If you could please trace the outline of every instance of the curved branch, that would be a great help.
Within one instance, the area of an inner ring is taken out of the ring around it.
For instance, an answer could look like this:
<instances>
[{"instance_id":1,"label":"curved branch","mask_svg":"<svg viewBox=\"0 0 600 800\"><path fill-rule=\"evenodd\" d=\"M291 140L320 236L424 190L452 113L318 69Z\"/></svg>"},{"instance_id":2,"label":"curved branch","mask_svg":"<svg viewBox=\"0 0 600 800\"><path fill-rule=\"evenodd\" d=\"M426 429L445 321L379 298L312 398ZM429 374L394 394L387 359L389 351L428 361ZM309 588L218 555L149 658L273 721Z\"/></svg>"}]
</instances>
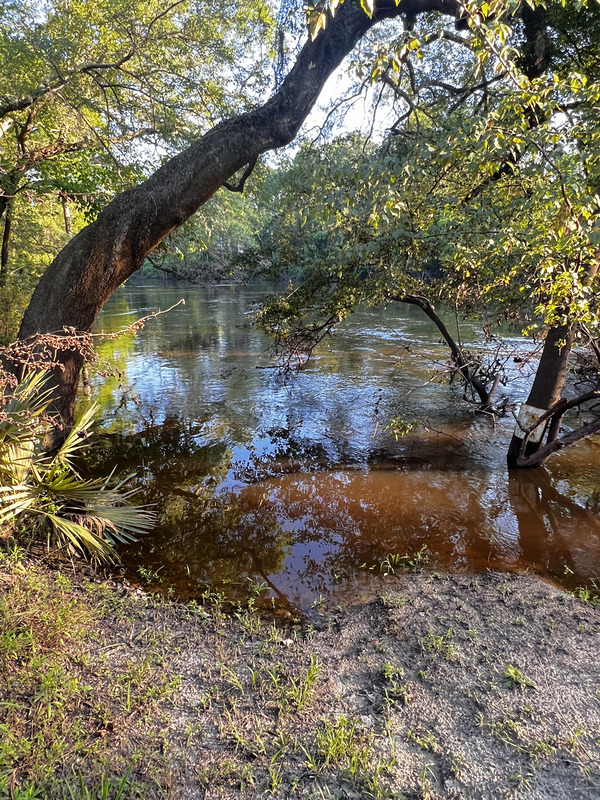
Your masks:
<instances>
[{"instance_id":1,"label":"curved branch","mask_svg":"<svg viewBox=\"0 0 600 800\"><path fill-rule=\"evenodd\" d=\"M473 388L480 400L482 410L491 411L492 398L498 387L499 379L495 380L490 390L481 382L473 372L461 349L448 330L446 325L437 313L432 303L424 297L406 294L394 296L390 298L396 301L418 306L436 326L449 347L453 360L465 382Z\"/></svg>"},{"instance_id":2,"label":"curved branch","mask_svg":"<svg viewBox=\"0 0 600 800\"><path fill-rule=\"evenodd\" d=\"M248 164L240 179L239 183L236 186L226 181L223 183L223 187L232 192L242 193L246 182L252 173L257 163L258 157L254 157Z\"/></svg>"},{"instance_id":3,"label":"curved branch","mask_svg":"<svg viewBox=\"0 0 600 800\"><path fill-rule=\"evenodd\" d=\"M529 456L520 456L517 460L516 467L528 468L542 466L547 459L553 454L586 438L600 431L600 417L563 436L537 449L534 453Z\"/></svg>"},{"instance_id":4,"label":"curved branch","mask_svg":"<svg viewBox=\"0 0 600 800\"><path fill-rule=\"evenodd\" d=\"M24 110L47 95L59 90L66 86L71 78L77 75L111 69L118 69L133 57L136 51L136 46L132 46L126 55L115 62L88 62L65 72L61 75L50 76L43 81L28 95L18 98L5 98L3 103L0 107L0 119L16 111Z\"/></svg>"}]
</instances>

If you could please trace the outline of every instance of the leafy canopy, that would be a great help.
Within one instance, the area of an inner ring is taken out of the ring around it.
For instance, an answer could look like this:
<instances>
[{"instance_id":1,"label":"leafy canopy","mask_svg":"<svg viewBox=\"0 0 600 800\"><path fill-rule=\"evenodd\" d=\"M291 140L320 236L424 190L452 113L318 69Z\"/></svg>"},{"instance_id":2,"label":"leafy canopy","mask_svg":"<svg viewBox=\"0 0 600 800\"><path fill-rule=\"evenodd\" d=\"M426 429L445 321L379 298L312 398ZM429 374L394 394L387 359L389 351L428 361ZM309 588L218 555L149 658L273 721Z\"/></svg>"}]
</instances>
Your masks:
<instances>
[{"instance_id":1,"label":"leafy canopy","mask_svg":"<svg viewBox=\"0 0 600 800\"><path fill-rule=\"evenodd\" d=\"M410 293L445 302L465 314L491 307L497 315L519 320L528 331L578 322L581 334L597 335L599 323L595 281L600 233L598 214L600 207L599 119L600 87L594 67L600 59L597 36L586 32L591 19L600 22L600 4L579 4L580 15L562 3L548 3L541 30L548 43L543 60L530 54L520 3L464 3L470 29L458 38L424 20L378 57L371 68L372 79L390 89L399 112L392 137L378 148L347 139L321 148L304 147L283 177L278 209L269 224L270 237L260 256L269 258L274 270L300 273L303 281L282 298L274 299L259 316L263 325L293 346L304 340L308 345L362 302L384 303ZM438 61L433 69L423 55L427 49Z\"/></svg>"}]
</instances>

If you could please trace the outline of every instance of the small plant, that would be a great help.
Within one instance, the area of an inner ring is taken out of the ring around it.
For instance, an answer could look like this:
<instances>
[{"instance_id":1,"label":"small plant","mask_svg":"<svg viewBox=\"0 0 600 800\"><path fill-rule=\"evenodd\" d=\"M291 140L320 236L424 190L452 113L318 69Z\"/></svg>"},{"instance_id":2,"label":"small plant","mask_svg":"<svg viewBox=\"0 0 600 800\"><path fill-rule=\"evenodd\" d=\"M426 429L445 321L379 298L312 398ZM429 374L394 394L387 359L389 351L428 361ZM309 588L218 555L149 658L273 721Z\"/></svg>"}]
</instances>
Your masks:
<instances>
[{"instance_id":1,"label":"small plant","mask_svg":"<svg viewBox=\"0 0 600 800\"><path fill-rule=\"evenodd\" d=\"M81 773L76 774L75 785L68 783L66 787L69 795L65 795L65 800L123 800L130 796L128 784L130 770L128 770L120 780L113 780L104 776L100 780L100 784L91 788L85 785Z\"/></svg>"},{"instance_id":2,"label":"small plant","mask_svg":"<svg viewBox=\"0 0 600 800\"><path fill-rule=\"evenodd\" d=\"M424 767L421 773L419 781L419 788L422 800L429 800L431 797L431 781L429 777L430 775L434 778L434 774L431 768L435 765L428 763Z\"/></svg>"},{"instance_id":3,"label":"small plant","mask_svg":"<svg viewBox=\"0 0 600 800\"><path fill-rule=\"evenodd\" d=\"M403 555L395 554L389 554L384 558L380 564L380 572L387 574L394 574L399 569L408 567L415 569L429 561L428 547L425 543L416 553L411 556L407 554Z\"/></svg>"},{"instance_id":4,"label":"small plant","mask_svg":"<svg viewBox=\"0 0 600 800\"><path fill-rule=\"evenodd\" d=\"M161 569L163 568L162 566L155 570L150 567L145 567L140 565L137 570L138 573L142 579L147 585L154 584L158 584L163 582L163 578L159 574Z\"/></svg>"},{"instance_id":5,"label":"small plant","mask_svg":"<svg viewBox=\"0 0 600 800\"><path fill-rule=\"evenodd\" d=\"M531 782L530 780L533 776L533 772L523 772L523 769L518 772L510 776L510 780L517 789L522 789L529 790L531 786Z\"/></svg>"},{"instance_id":6,"label":"small plant","mask_svg":"<svg viewBox=\"0 0 600 800\"><path fill-rule=\"evenodd\" d=\"M217 666L219 667L221 676L226 682L242 694L244 693L244 687L240 679L235 671L224 663L218 663Z\"/></svg>"},{"instance_id":7,"label":"small plant","mask_svg":"<svg viewBox=\"0 0 600 800\"><path fill-rule=\"evenodd\" d=\"M467 765L467 759L463 753L456 753L452 758L450 769L451 774L455 777L459 778L461 774L465 769Z\"/></svg>"},{"instance_id":8,"label":"small plant","mask_svg":"<svg viewBox=\"0 0 600 800\"><path fill-rule=\"evenodd\" d=\"M90 427L98 407L94 404L85 411L56 452L49 456L44 450L44 439L53 426L47 412L51 399L51 390L45 388L47 374L36 371L22 380L0 410L0 527L8 526L14 530L23 525L36 536L45 538L48 547L53 546L106 561L114 560L114 543L134 540L137 535L147 532L154 525L155 515L146 508L128 505L128 501L137 490L124 490L124 481L112 486L112 477L89 480L83 479L76 467L76 460L85 446Z\"/></svg>"},{"instance_id":9,"label":"small plant","mask_svg":"<svg viewBox=\"0 0 600 800\"><path fill-rule=\"evenodd\" d=\"M407 683L403 683L404 673L403 669L387 663L382 667L382 676L390 683L384 690L384 700L388 706L392 706L399 700L403 706L407 706L411 697Z\"/></svg>"},{"instance_id":10,"label":"small plant","mask_svg":"<svg viewBox=\"0 0 600 800\"><path fill-rule=\"evenodd\" d=\"M382 561L380 565L380 572L387 574L394 574L396 570L405 565L406 556L401 556L397 554L388 554Z\"/></svg>"},{"instance_id":11,"label":"small plant","mask_svg":"<svg viewBox=\"0 0 600 800\"><path fill-rule=\"evenodd\" d=\"M385 429L391 431L396 441L405 436L412 430L415 424L400 417L391 417Z\"/></svg>"},{"instance_id":12,"label":"small plant","mask_svg":"<svg viewBox=\"0 0 600 800\"><path fill-rule=\"evenodd\" d=\"M318 680L321 670L321 666L311 653L310 659L310 663L304 675L297 678L292 678L290 687L286 691L285 696L293 705L296 711L300 711L307 701L310 695L312 688Z\"/></svg>"},{"instance_id":13,"label":"small plant","mask_svg":"<svg viewBox=\"0 0 600 800\"><path fill-rule=\"evenodd\" d=\"M323 725L316 733L316 747L321 761L324 766L346 760L355 747L356 741L356 721L342 716L334 723L324 721Z\"/></svg>"},{"instance_id":14,"label":"small plant","mask_svg":"<svg viewBox=\"0 0 600 800\"><path fill-rule=\"evenodd\" d=\"M600 605L600 587L596 579L592 578L590 581L590 585L577 587L574 591L575 596L582 600L584 602L593 605Z\"/></svg>"},{"instance_id":15,"label":"small plant","mask_svg":"<svg viewBox=\"0 0 600 800\"><path fill-rule=\"evenodd\" d=\"M444 657L449 661L454 661L458 659L459 655L452 642L452 638L454 635L454 631L451 627L446 634L437 634L431 630L426 636L421 638L420 642L422 650L430 654L434 654L436 652L443 653Z\"/></svg>"},{"instance_id":16,"label":"small plant","mask_svg":"<svg viewBox=\"0 0 600 800\"><path fill-rule=\"evenodd\" d=\"M282 775L283 771L282 766L269 766L268 770L269 774L269 784L265 791L268 793L275 795L278 791L282 783L283 779Z\"/></svg>"},{"instance_id":17,"label":"small plant","mask_svg":"<svg viewBox=\"0 0 600 800\"><path fill-rule=\"evenodd\" d=\"M406 734L407 740L412 741L424 750L430 752L435 753L439 752L439 746L433 732L419 729L409 729Z\"/></svg>"},{"instance_id":18,"label":"small plant","mask_svg":"<svg viewBox=\"0 0 600 800\"><path fill-rule=\"evenodd\" d=\"M507 686L511 688L519 688L524 689L527 687L536 688L534 683L528 678L525 675L521 670L512 664L508 664L503 673Z\"/></svg>"}]
</instances>

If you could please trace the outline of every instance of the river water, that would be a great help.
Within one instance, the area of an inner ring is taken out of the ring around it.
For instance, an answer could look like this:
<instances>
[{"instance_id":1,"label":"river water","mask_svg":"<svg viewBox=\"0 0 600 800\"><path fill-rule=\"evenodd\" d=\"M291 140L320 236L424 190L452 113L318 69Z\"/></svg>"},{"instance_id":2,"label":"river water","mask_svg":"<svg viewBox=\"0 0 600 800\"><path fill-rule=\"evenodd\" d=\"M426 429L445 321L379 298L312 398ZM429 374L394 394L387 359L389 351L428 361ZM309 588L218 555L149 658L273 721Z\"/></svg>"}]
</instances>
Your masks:
<instances>
[{"instance_id":1,"label":"river water","mask_svg":"<svg viewBox=\"0 0 600 800\"><path fill-rule=\"evenodd\" d=\"M96 329L117 331L159 308L164 310L184 297L186 303L148 322L140 332L102 342L99 354L119 372L111 377L92 376L92 393L101 403L103 433L96 449L98 467L133 475L160 515L158 528L121 553L130 576L188 598L210 590L243 599L250 590L279 607L305 611L383 593L389 572L425 562L430 570L481 571L489 568L533 573L569 588L592 585L600 572L600 448L588 441L550 461L547 469L508 475L504 457L514 423L511 413L494 421L463 400L460 387L447 384L441 368L449 356L436 331L419 309L397 305L381 310L366 309L353 315L302 370L287 375L276 369L267 339L251 325L251 311L266 294L262 287L222 286L207 288L150 284L122 286L103 310ZM524 399L529 380L525 358L533 344L514 335L506 337L508 384L499 395L514 403ZM480 324L462 324L460 336L474 351L486 345ZM395 437L394 429L411 426L407 435Z\"/></svg>"}]
</instances>

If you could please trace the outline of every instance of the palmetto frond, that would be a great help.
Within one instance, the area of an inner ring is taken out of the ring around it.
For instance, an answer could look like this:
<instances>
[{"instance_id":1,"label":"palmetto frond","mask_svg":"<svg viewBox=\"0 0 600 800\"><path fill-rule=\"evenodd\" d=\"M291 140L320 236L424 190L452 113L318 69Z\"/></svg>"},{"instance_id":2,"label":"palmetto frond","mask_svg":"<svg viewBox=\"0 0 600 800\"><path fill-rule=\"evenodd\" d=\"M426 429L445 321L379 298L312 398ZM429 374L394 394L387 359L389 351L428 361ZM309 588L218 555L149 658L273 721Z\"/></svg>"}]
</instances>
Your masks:
<instances>
[{"instance_id":1,"label":"palmetto frond","mask_svg":"<svg viewBox=\"0 0 600 800\"><path fill-rule=\"evenodd\" d=\"M95 403L85 411L55 454L49 457L42 451L42 442L50 424L43 418L49 403L49 392L44 390L45 376L37 372L17 387L10 402L4 405L0 433L0 526L22 519L34 530L44 530L47 538L59 545L104 560L113 560L115 542L127 542L148 531L154 524L154 513L147 508L128 504L137 490L124 488L124 482L112 486L112 476L99 479L83 479L75 467L75 457L87 444L86 439L98 407Z\"/></svg>"},{"instance_id":2,"label":"palmetto frond","mask_svg":"<svg viewBox=\"0 0 600 800\"><path fill-rule=\"evenodd\" d=\"M88 553L101 560L110 562L114 560L114 553L113 542L110 538L104 537L81 523L56 514L46 513L42 515L51 523L58 545L60 546L74 549L82 554Z\"/></svg>"},{"instance_id":3,"label":"palmetto frond","mask_svg":"<svg viewBox=\"0 0 600 800\"><path fill-rule=\"evenodd\" d=\"M55 456L55 463L60 464L67 465L73 469L73 457L86 446L89 430L92 426L95 416L99 409L98 404L94 403L84 411L71 430Z\"/></svg>"},{"instance_id":4,"label":"palmetto frond","mask_svg":"<svg viewBox=\"0 0 600 800\"><path fill-rule=\"evenodd\" d=\"M40 428L46 429L47 423L42 419L51 401L51 389L43 389L48 377L45 372L36 372L30 374L20 382L7 402L0 410L0 446L11 444L21 445L30 441Z\"/></svg>"},{"instance_id":5,"label":"palmetto frond","mask_svg":"<svg viewBox=\"0 0 600 800\"><path fill-rule=\"evenodd\" d=\"M20 515L32 509L40 494L32 487L25 484L14 486L0 486L0 525L4 525L15 519Z\"/></svg>"}]
</instances>

